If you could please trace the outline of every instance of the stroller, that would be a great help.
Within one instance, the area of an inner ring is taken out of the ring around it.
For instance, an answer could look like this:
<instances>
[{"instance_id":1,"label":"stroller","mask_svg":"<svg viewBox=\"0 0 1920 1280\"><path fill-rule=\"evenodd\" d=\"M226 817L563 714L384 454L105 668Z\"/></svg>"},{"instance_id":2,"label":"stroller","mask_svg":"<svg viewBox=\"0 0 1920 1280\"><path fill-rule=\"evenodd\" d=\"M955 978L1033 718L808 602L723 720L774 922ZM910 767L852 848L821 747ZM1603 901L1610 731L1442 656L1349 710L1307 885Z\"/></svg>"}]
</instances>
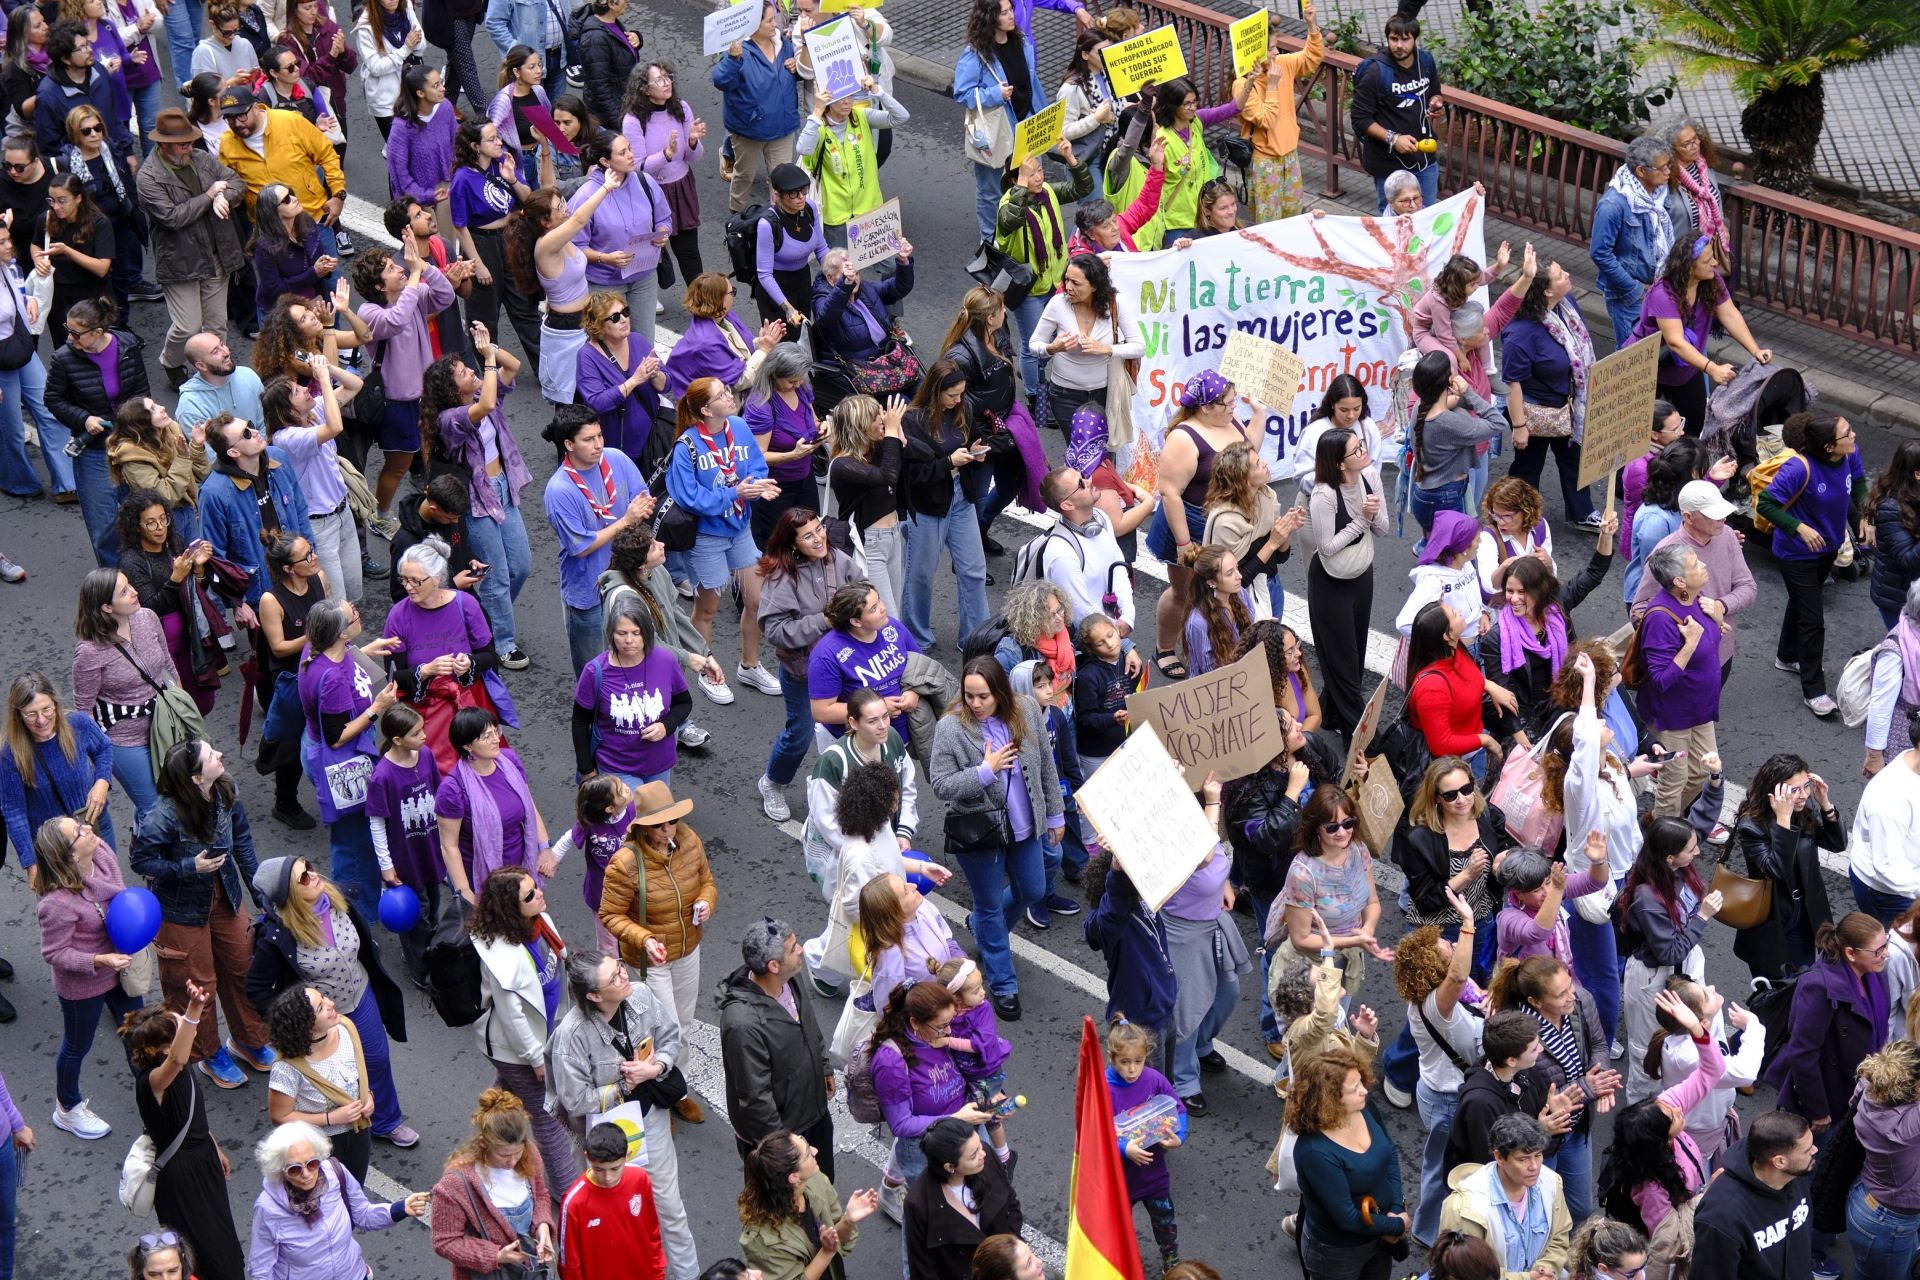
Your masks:
<instances>
[{"instance_id":1,"label":"stroller","mask_svg":"<svg viewBox=\"0 0 1920 1280\"><path fill-rule=\"evenodd\" d=\"M1752 501L1748 475L1763 456L1771 456L1780 449L1780 428L1789 416L1806 410L1817 398L1817 388L1799 370L1775 364L1748 363L1725 385L1716 389L1709 400L1701 441L1710 456L1731 456L1737 461L1737 472L1724 491L1739 510L1733 519L1745 530L1751 533Z\"/></svg>"}]
</instances>

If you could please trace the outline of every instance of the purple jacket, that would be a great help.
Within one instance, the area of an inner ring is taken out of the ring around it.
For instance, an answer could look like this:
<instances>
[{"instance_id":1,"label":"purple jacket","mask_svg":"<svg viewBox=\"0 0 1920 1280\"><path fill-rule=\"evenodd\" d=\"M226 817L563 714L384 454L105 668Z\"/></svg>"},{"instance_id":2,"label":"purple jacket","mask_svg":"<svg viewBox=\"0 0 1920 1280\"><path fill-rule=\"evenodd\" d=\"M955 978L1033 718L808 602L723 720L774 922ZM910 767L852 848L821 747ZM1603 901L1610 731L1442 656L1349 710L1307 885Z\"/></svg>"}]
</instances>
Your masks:
<instances>
[{"instance_id":1,"label":"purple jacket","mask_svg":"<svg viewBox=\"0 0 1920 1280\"><path fill-rule=\"evenodd\" d=\"M1792 999L1788 1041L1765 1073L1765 1079L1778 1090L1778 1106L1812 1120L1838 1117L1851 1097L1857 1069L1862 1059L1884 1047L1888 1032L1889 990L1884 972L1864 974L1864 990L1847 964L1822 957L1799 977Z\"/></svg>"},{"instance_id":2,"label":"purple jacket","mask_svg":"<svg viewBox=\"0 0 1920 1280\"><path fill-rule=\"evenodd\" d=\"M909 1067L895 1041L884 1042L872 1055L871 1072L876 1092L889 1130L898 1139L916 1140L935 1122L958 1111L967 1101L967 1087L950 1051L930 1046L906 1032L915 1060Z\"/></svg>"},{"instance_id":3,"label":"purple jacket","mask_svg":"<svg viewBox=\"0 0 1920 1280\"><path fill-rule=\"evenodd\" d=\"M489 104L487 117L495 125L503 144L515 155L521 181L537 180L537 173L530 173L524 158L520 142L519 128L514 116L513 107L514 85L507 85L499 90ZM535 101L541 106L551 108L550 100L543 86L535 85L532 90Z\"/></svg>"},{"instance_id":4,"label":"purple jacket","mask_svg":"<svg viewBox=\"0 0 1920 1280\"><path fill-rule=\"evenodd\" d=\"M506 514L486 472L485 448L478 424L473 421L466 407L459 406L442 413L439 420L439 436L445 448L474 474L471 489L472 514L503 523ZM497 404L493 416L497 446L511 500L517 505L522 491L531 481L531 474L519 451L501 404ZM501 387L502 403L509 387Z\"/></svg>"},{"instance_id":5,"label":"purple jacket","mask_svg":"<svg viewBox=\"0 0 1920 1280\"><path fill-rule=\"evenodd\" d=\"M434 317L454 303L454 289L438 269L428 264L419 286L406 288L391 306L370 302L363 303L358 314L368 325L377 344L378 364L383 373L386 396L390 400L417 400L421 396L424 371L433 361L431 329Z\"/></svg>"},{"instance_id":6,"label":"purple jacket","mask_svg":"<svg viewBox=\"0 0 1920 1280\"><path fill-rule=\"evenodd\" d=\"M443 101L429 121L416 124L396 114L387 146L387 156L390 184L395 195L414 199L425 205L435 204L435 186L451 181L456 124L451 103Z\"/></svg>"},{"instance_id":7,"label":"purple jacket","mask_svg":"<svg viewBox=\"0 0 1920 1280\"><path fill-rule=\"evenodd\" d=\"M1011 1043L998 1032L997 1018L990 999L968 1009L956 1008L950 1034L969 1041L972 1051L954 1054L963 1076L969 1082L983 1080L1002 1071L1011 1053Z\"/></svg>"},{"instance_id":8,"label":"purple jacket","mask_svg":"<svg viewBox=\"0 0 1920 1280\"><path fill-rule=\"evenodd\" d=\"M637 367L649 350L646 340L636 331L629 335L629 370L623 371L591 339L580 348L576 368L576 381L579 398L600 415L606 444L638 459L645 455L653 430L654 417L661 409L661 395L649 379L641 382L630 395L622 395L620 388L632 369Z\"/></svg>"},{"instance_id":9,"label":"purple jacket","mask_svg":"<svg viewBox=\"0 0 1920 1280\"><path fill-rule=\"evenodd\" d=\"M681 102L682 115L677 118L662 110L650 112L644 128L633 114L625 115L621 128L644 172L664 187L681 179L704 154L704 142L690 142L689 135L696 118L689 103ZM669 137L675 133L679 135L673 156L669 158L664 154Z\"/></svg>"},{"instance_id":10,"label":"purple jacket","mask_svg":"<svg viewBox=\"0 0 1920 1280\"><path fill-rule=\"evenodd\" d=\"M363 1280L369 1268L353 1231L385 1230L404 1218L404 1200L379 1205L370 1202L358 1181L333 1158L323 1163L320 1176L325 1186L317 1219L310 1222L288 1207L285 1185L277 1179L264 1185L254 1205L248 1252L248 1276L257 1280Z\"/></svg>"},{"instance_id":11,"label":"purple jacket","mask_svg":"<svg viewBox=\"0 0 1920 1280\"><path fill-rule=\"evenodd\" d=\"M270 310L284 293L310 299L318 296L321 284L313 265L325 252L317 227L310 227L301 245L297 246L282 238L271 243L258 237L252 250L256 280L256 301L263 312Z\"/></svg>"},{"instance_id":12,"label":"purple jacket","mask_svg":"<svg viewBox=\"0 0 1920 1280\"><path fill-rule=\"evenodd\" d=\"M668 235L674 230L672 209L658 183L638 169L618 188L609 193L596 208L589 222L572 241L584 251L589 249L604 253L625 251L633 253L632 261L623 269L593 262L587 266L586 277L592 285L619 285L655 273L662 249L652 241L656 235ZM569 211L577 211L593 195L601 179L591 173L569 201Z\"/></svg>"},{"instance_id":13,"label":"purple jacket","mask_svg":"<svg viewBox=\"0 0 1920 1280\"><path fill-rule=\"evenodd\" d=\"M715 377L731 387L738 382L744 370L745 358L736 354L722 334L719 321L697 318L689 322L683 335L665 361L664 367L668 375L668 395L677 402L692 382L702 377ZM733 327L749 352L753 349L754 334L735 313L729 312L723 322Z\"/></svg>"},{"instance_id":14,"label":"purple jacket","mask_svg":"<svg viewBox=\"0 0 1920 1280\"><path fill-rule=\"evenodd\" d=\"M114 850L103 840L97 844L90 867L83 873L83 890L78 893L58 888L38 899L36 910L42 956L51 967L55 994L65 1000L84 1000L100 996L118 984L117 971L95 965L94 956L118 951L105 934L104 911L115 895L126 887Z\"/></svg>"},{"instance_id":15,"label":"purple jacket","mask_svg":"<svg viewBox=\"0 0 1920 1280\"><path fill-rule=\"evenodd\" d=\"M871 994L875 1009L883 1009L895 987L933 978L933 971L950 959L958 959L964 956L943 916L932 902L923 900L921 907L907 923L900 946L887 948L872 957ZM957 1029L957 1019L954 1034L966 1035Z\"/></svg>"}]
</instances>

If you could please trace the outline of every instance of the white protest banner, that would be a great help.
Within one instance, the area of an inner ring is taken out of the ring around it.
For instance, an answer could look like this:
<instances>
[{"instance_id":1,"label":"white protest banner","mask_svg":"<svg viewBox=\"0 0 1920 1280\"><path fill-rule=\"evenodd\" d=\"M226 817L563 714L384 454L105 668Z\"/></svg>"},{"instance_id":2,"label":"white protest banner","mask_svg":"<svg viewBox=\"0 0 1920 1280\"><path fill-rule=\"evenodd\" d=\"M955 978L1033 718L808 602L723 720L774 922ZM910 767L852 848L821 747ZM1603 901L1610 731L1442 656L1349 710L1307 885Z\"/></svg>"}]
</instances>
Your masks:
<instances>
[{"instance_id":1,"label":"white protest banner","mask_svg":"<svg viewBox=\"0 0 1920 1280\"><path fill-rule=\"evenodd\" d=\"M1229 334L1219 364L1219 373L1235 385L1237 391L1254 403L1267 406L1291 406L1304 380L1305 364L1291 351L1250 331L1237 330Z\"/></svg>"},{"instance_id":2,"label":"white protest banner","mask_svg":"<svg viewBox=\"0 0 1920 1280\"><path fill-rule=\"evenodd\" d=\"M1647 451L1662 343L1658 335L1649 335L1595 363L1588 371L1585 429L1576 484L1584 488L1613 473Z\"/></svg>"},{"instance_id":3,"label":"white protest banner","mask_svg":"<svg viewBox=\"0 0 1920 1280\"><path fill-rule=\"evenodd\" d=\"M1092 822L1104 846L1112 852L1150 910L1157 910L1178 890L1220 842L1218 831L1207 822L1198 800L1157 734L1134 731L1074 795L1081 809Z\"/></svg>"},{"instance_id":4,"label":"white protest banner","mask_svg":"<svg viewBox=\"0 0 1920 1280\"><path fill-rule=\"evenodd\" d=\"M847 229L849 261L857 272L895 257L902 236L901 210L898 199L889 199L872 211L849 219Z\"/></svg>"},{"instance_id":5,"label":"white protest banner","mask_svg":"<svg viewBox=\"0 0 1920 1280\"><path fill-rule=\"evenodd\" d=\"M1484 264L1483 203L1472 189L1408 217L1295 217L1197 241L1187 249L1113 255L1109 268L1119 296L1137 317L1145 347L1132 408L1139 434L1126 468L1129 479L1150 484L1167 420L1189 376L1219 366L1230 335L1241 329L1292 351L1305 363L1305 375L1292 402L1269 404L1267 421L1256 425L1263 453L1272 462L1282 461L1300 438L1333 377L1351 373L1366 387L1374 417L1384 416L1389 404L1391 374L1400 354L1411 344L1411 308L1447 260L1457 252Z\"/></svg>"},{"instance_id":6,"label":"white protest banner","mask_svg":"<svg viewBox=\"0 0 1920 1280\"><path fill-rule=\"evenodd\" d=\"M1250 774L1267 765L1282 750L1282 738L1272 695L1272 683L1263 648L1258 648L1234 664L1163 686L1155 686L1127 697L1130 729L1150 728L1164 740L1170 753L1183 770L1190 788L1198 790L1211 770L1223 782Z\"/></svg>"},{"instance_id":7,"label":"white protest banner","mask_svg":"<svg viewBox=\"0 0 1920 1280\"><path fill-rule=\"evenodd\" d=\"M861 79L864 69L857 30L852 21L842 18L808 31L804 37L815 73L815 84L826 92L829 101L837 101L863 93Z\"/></svg>"},{"instance_id":8,"label":"white protest banner","mask_svg":"<svg viewBox=\"0 0 1920 1280\"><path fill-rule=\"evenodd\" d=\"M708 56L723 53L734 43L744 41L752 35L759 25L763 8L763 0L736 0L736 2L707 14L703 21L703 54Z\"/></svg>"}]
</instances>

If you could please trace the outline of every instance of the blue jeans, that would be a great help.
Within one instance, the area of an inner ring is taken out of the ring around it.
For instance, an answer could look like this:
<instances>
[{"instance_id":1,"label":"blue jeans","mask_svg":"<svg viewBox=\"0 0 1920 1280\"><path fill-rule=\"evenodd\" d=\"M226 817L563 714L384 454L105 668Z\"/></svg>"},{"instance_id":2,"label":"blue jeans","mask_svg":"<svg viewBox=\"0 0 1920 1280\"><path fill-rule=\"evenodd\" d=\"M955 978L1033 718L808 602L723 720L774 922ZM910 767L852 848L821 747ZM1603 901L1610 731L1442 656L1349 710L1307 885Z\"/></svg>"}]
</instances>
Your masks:
<instances>
[{"instance_id":1,"label":"blue jeans","mask_svg":"<svg viewBox=\"0 0 1920 1280\"><path fill-rule=\"evenodd\" d=\"M143 160L151 152L153 145L147 135L152 128L156 115L163 105L162 90L163 81L158 80L142 88L129 90L138 123L138 142Z\"/></svg>"},{"instance_id":2,"label":"blue jeans","mask_svg":"<svg viewBox=\"0 0 1920 1280\"><path fill-rule=\"evenodd\" d=\"M1869 1195L1863 1183L1856 1182L1849 1195L1847 1206L1847 1233L1852 1246L1855 1280L1906 1280L1916 1253L1920 1248L1920 1215L1898 1212L1878 1203L1868 1204Z\"/></svg>"},{"instance_id":3,"label":"blue jeans","mask_svg":"<svg viewBox=\"0 0 1920 1280\"><path fill-rule=\"evenodd\" d=\"M1176 1093L1185 1098L1201 1092L1199 1057L1213 1050L1213 1039L1224 1027L1238 1001L1240 986L1238 977L1229 975L1221 978L1217 983L1212 1002L1192 1034L1176 1041L1173 1051L1173 1082Z\"/></svg>"},{"instance_id":4,"label":"blue jeans","mask_svg":"<svg viewBox=\"0 0 1920 1280\"><path fill-rule=\"evenodd\" d=\"M114 484L109 475L104 437L100 437L74 461L77 497L97 565L101 567L113 567L118 564L119 550L115 521L119 501L124 495L120 486Z\"/></svg>"},{"instance_id":5,"label":"blue jeans","mask_svg":"<svg viewBox=\"0 0 1920 1280\"><path fill-rule=\"evenodd\" d=\"M1594 1000L1603 1033L1610 1038L1618 1032L1620 1005L1620 964L1615 931L1611 922L1593 925L1576 911L1568 912L1568 928L1575 975Z\"/></svg>"},{"instance_id":6,"label":"blue jeans","mask_svg":"<svg viewBox=\"0 0 1920 1280\"><path fill-rule=\"evenodd\" d=\"M163 19L170 60L170 77L175 90L191 78L191 60L193 52L202 35L205 23L202 0L175 0Z\"/></svg>"},{"instance_id":7,"label":"blue jeans","mask_svg":"<svg viewBox=\"0 0 1920 1280\"><path fill-rule=\"evenodd\" d=\"M1017 995L1018 981L1012 963L1009 940L1009 921L1030 905L1039 901L1045 893L1045 859L1042 836L1038 832L1003 849L956 855L971 892L974 907L968 923L980 950L981 963L989 990L996 996Z\"/></svg>"},{"instance_id":8,"label":"blue jeans","mask_svg":"<svg viewBox=\"0 0 1920 1280\"><path fill-rule=\"evenodd\" d=\"M1858 908L1888 927L1911 905L1911 900L1902 895L1886 894L1867 885L1850 869L1848 877Z\"/></svg>"},{"instance_id":9,"label":"blue jeans","mask_svg":"<svg viewBox=\"0 0 1920 1280\"><path fill-rule=\"evenodd\" d=\"M785 786L792 782L813 740L814 724L805 677L792 675L780 668L778 672L786 714L785 721L770 750L765 769L765 776L776 785Z\"/></svg>"},{"instance_id":10,"label":"blue jeans","mask_svg":"<svg viewBox=\"0 0 1920 1280\"><path fill-rule=\"evenodd\" d=\"M1435 513L1442 510L1465 511L1465 499L1469 480L1460 479L1432 488L1424 488L1417 484L1410 485L1409 508L1421 528L1423 540L1430 533Z\"/></svg>"},{"instance_id":11,"label":"blue jeans","mask_svg":"<svg viewBox=\"0 0 1920 1280\"><path fill-rule=\"evenodd\" d=\"M1645 292L1645 286L1636 286L1631 292L1619 293L1603 288L1602 293L1609 316L1612 323L1616 350L1627 345L1628 338L1638 321Z\"/></svg>"},{"instance_id":12,"label":"blue jeans","mask_svg":"<svg viewBox=\"0 0 1920 1280\"><path fill-rule=\"evenodd\" d=\"M86 1096L81 1086L81 1070L94 1042L102 1010L109 1011L116 1029L125 1015L143 1007L143 1000L125 994L116 983L101 995L82 999L59 998L63 1020L62 1038L56 1055L56 1099L61 1109L70 1109L84 1101Z\"/></svg>"},{"instance_id":13,"label":"blue jeans","mask_svg":"<svg viewBox=\"0 0 1920 1280\"><path fill-rule=\"evenodd\" d=\"M1409 1024L1403 1023L1400 1033L1386 1048L1382 1055L1380 1071L1382 1078L1402 1092L1412 1093L1418 1081L1418 1047L1412 1036Z\"/></svg>"},{"instance_id":14,"label":"blue jeans","mask_svg":"<svg viewBox=\"0 0 1920 1280\"><path fill-rule=\"evenodd\" d=\"M1023 379L1030 395L1037 401L1042 388L1041 378L1042 360L1033 354L1028 344L1040 321L1049 295L1045 296L1033 292L1016 308L1012 308L1011 319L1016 322L1014 331L1009 335L1019 353Z\"/></svg>"},{"instance_id":15,"label":"blue jeans","mask_svg":"<svg viewBox=\"0 0 1920 1280\"><path fill-rule=\"evenodd\" d=\"M503 656L516 648L514 603L531 573L531 551L519 507L511 501L504 475L489 478L501 505L505 519L499 522L474 512L465 518L472 558L481 560L492 568L475 589L492 632L496 651Z\"/></svg>"},{"instance_id":16,"label":"blue jeans","mask_svg":"<svg viewBox=\"0 0 1920 1280\"><path fill-rule=\"evenodd\" d=\"M328 825L332 879L360 908L363 914L371 918L377 917L377 908L382 885L368 817L363 806L359 812L344 814Z\"/></svg>"},{"instance_id":17,"label":"blue jeans","mask_svg":"<svg viewBox=\"0 0 1920 1280\"><path fill-rule=\"evenodd\" d=\"M360 1035L362 1047L365 1053L368 1081L376 1105L371 1127L375 1134L388 1134L405 1122L405 1117L401 1109L391 1070L389 1042L370 982L359 1003L349 1016Z\"/></svg>"},{"instance_id":18,"label":"blue jeans","mask_svg":"<svg viewBox=\"0 0 1920 1280\"><path fill-rule=\"evenodd\" d=\"M1418 181L1424 205L1437 204L1439 197L1438 186L1441 166L1437 161L1413 172ZM1386 185L1387 175L1374 177L1377 201L1377 213L1383 214L1387 212Z\"/></svg>"},{"instance_id":19,"label":"blue jeans","mask_svg":"<svg viewBox=\"0 0 1920 1280\"><path fill-rule=\"evenodd\" d=\"M26 449L25 420L21 411L20 376L23 370L0 372L0 491L15 497L36 497L44 491L33 468ZM67 439L64 431L59 439L49 440L43 430L41 436L42 455L50 458ZM38 365L37 356L28 367ZM43 403L38 413L46 413Z\"/></svg>"},{"instance_id":20,"label":"blue jeans","mask_svg":"<svg viewBox=\"0 0 1920 1280\"><path fill-rule=\"evenodd\" d=\"M985 240L994 240L997 209L1002 194L1001 181L1002 168L977 164L971 165L974 179L976 218L981 238Z\"/></svg>"},{"instance_id":21,"label":"blue jeans","mask_svg":"<svg viewBox=\"0 0 1920 1280\"><path fill-rule=\"evenodd\" d=\"M1441 1208L1448 1193L1447 1178L1450 1171L1445 1163L1445 1153L1458 1104L1458 1093L1442 1093L1431 1089L1422 1081L1415 1086L1415 1098L1422 1124L1426 1131L1420 1170L1420 1190L1412 1221L1412 1233L1416 1239L1432 1243L1438 1230Z\"/></svg>"},{"instance_id":22,"label":"blue jeans","mask_svg":"<svg viewBox=\"0 0 1920 1280\"><path fill-rule=\"evenodd\" d=\"M10 1137L0 1137L0 1280L13 1280L16 1238L18 1175L16 1151Z\"/></svg>"},{"instance_id":23,"label":"blue jeans","mask_svg":"<svg viewBox=\"0 0 1920 1280\"><path fill-rule=\"evenodd\" d=\"M123 746L112 745L113 775L133 803L136 826L157 803L158 795L152 778L151 757L147 745Z\"/></svg>"},{"instance_id":24,"label":"blue jeans","mask_svg":"<svg viewBox=\"0 0 1920 1280\"><path fill-rule=\"evenodd\" d=\"M20 404L24 403L38 429L42 459L56 494L74 492L75 484L72 460L65 455L63 448L72 435L47 408L44 397L47 375L45 366L37 353L27 364L18 370L0 374L0 423L10 423L9 413L18 414ZM8 438L21 440L24 451L24 427Z\"/></svg>"},{"instance_id":25,"label":"blue jeans","mask_svg":"<svg viewBox=\"0 0 1920 1280\"><path fill-rule=\"evenodd\" d=\"M1281 1042L1284 1029L1280 1027L1271 1007L1268 995L1272 951L1263 944L1260 950L1260 980L1258 986L1258 998L1260 1010L1259 1022L1263 1044L1277 1044ZM1248 889L1253 904L1256 933L1263 933L1273 902L1272 898L1265 897Z\"/></svg>"},{"instance_id":26,"label":"blue jeans","mask_svg":"<svg viewBox=\"0 0 1920 1280\"><path fill-rule=\"evenodd\" d=\"M590 609L582 609L563 602L566 624L566 631L573 670L577 677L588 663L604 649L604 606L597 603Z\"/></svg>"},{"instance_id":27,"label":"blue jeans","mask_svg":"<svg viewBox=\"0 0 1920 1280\"><path fill-rule=\"evenodd\" d=\"M907 567L902 599L905 625L923 651L932 648L936 642L931 620L934 577L943 545L950 556L958 586L959 626L953 641L957 650L965 636L988 619L989 613L985 584L986 562L975 512L956 479L948 512L944 516L914 515L906 523Z\"/></svg>"},{"instance_id":28,"label":"blue jeans","mask_svg":"<svg viewBox=\"0 0 1920 1280\"><path fill-rule=\"evenodd\" d=\"M1560 1147L1546 1163L1561 1176L1567 1208L1575 1222L1583 1222L1593 1214L1593 1176L1590 1134L1571 1131L1562 1138Z\"/></svg>"},{"instance_id":29,"label":"blue jeans","mask_svg":"<svg viewBox=\"0 0 1920 1280\"><path fill-rule=\"evenodd\" d=\"M1466 483L1465 502L1464 510L1470 514L1479 510L1482 499L1490 483L1490 462L1495 453L1491 449L1486 452L1477 454L1476 460L1469 469Z\"/></svg>"}]
</instances>

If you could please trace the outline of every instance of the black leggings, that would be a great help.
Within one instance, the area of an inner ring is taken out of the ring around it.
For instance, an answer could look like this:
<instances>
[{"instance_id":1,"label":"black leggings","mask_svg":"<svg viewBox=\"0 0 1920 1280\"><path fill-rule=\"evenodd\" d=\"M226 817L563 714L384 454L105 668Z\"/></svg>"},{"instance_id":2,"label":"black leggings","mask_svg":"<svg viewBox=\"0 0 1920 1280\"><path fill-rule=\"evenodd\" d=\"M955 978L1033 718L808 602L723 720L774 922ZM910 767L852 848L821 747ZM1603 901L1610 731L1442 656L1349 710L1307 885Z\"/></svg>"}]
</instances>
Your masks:
<instances>
[{"instance_id":1,"label":"black leggings","mask_svg":"<svg viewBox=\"0 0 1920 1280\"><path fill-rule=\"evenodd\" d=\"M1310 559L1307 578L1307 599L1315 651L1321 665L1322 681L1320 693L1324 727L1346 737L1351 734L1365 705L1361 690L1375 577L1371 566L1355 579L1337 579L1325 570L1317 554Z\"/></svg>"},{"instance_id":2,"label":"black leggings","mask_svg":"<svg viewBox=\"0 0 1920 1280\"><path fill-rule=\"evenodd\" d=\"M541 319L536 298L513 286L504 255L503 237L500 231L469 230L481 261L492 277L493 284L481 284L476 276L466 312L469 323L477 321L486 325L491 336L496 340L500 337L499 314L503 303L517 335L529 371L537 377L539 371Z\"/></svg>"},{"instance_id":3,"label":"black leggings","mask_svg":"<svg viewBox=\"0 0 1920 1280\"><path fill-rule=\"evenodd\" d=\"M449 50L447 98L450 105L454 104L459 92L464 90L474 111L483 122L492 96L485 93L476 64L473 46L474 37L479 25L474 19L452 18L455 44Z\"/></svg>"},{"instance_id":4,"label":"black leggings","mask_svg":"<svg viewBox=\"0 0 1920 1280\"><path fill-rule=\"evenodd\" d=\"M1803 699L1811 699L1828 692L1824 666L1825 626L1823 588L1837 557L1836 549L1830 549L1811 559L1777 559L1787 599L1778 634L1776 655L1781 661L1798 664Z\"/></svg>"},{"instance_id":5,"label":"black leggings","mask_svg":"<svg viewBox=\"0 0 1920 1280\"><path fill-rule=\"evenodd\" d=\"M699 229L697 226L671 234L668 245L679 271L680 283L683 287L692 280L704 272L703 261L699 246Z\"/></svg>"},{"instance_id":6,"label":"black leggings","mask_svg":"<svg viewBox=\"0 0 1920 1280\"><path fill-rule=\"evenodd\" d=\"M1703 430L1709 395L1707 375L1703 372L1696 372L1688 382L1675 386L1661 386L1658 390L1660 395L1672 403L1682 415L1685 422L1685 435L1698 438Z\"/></svg>"}]
</instances>

